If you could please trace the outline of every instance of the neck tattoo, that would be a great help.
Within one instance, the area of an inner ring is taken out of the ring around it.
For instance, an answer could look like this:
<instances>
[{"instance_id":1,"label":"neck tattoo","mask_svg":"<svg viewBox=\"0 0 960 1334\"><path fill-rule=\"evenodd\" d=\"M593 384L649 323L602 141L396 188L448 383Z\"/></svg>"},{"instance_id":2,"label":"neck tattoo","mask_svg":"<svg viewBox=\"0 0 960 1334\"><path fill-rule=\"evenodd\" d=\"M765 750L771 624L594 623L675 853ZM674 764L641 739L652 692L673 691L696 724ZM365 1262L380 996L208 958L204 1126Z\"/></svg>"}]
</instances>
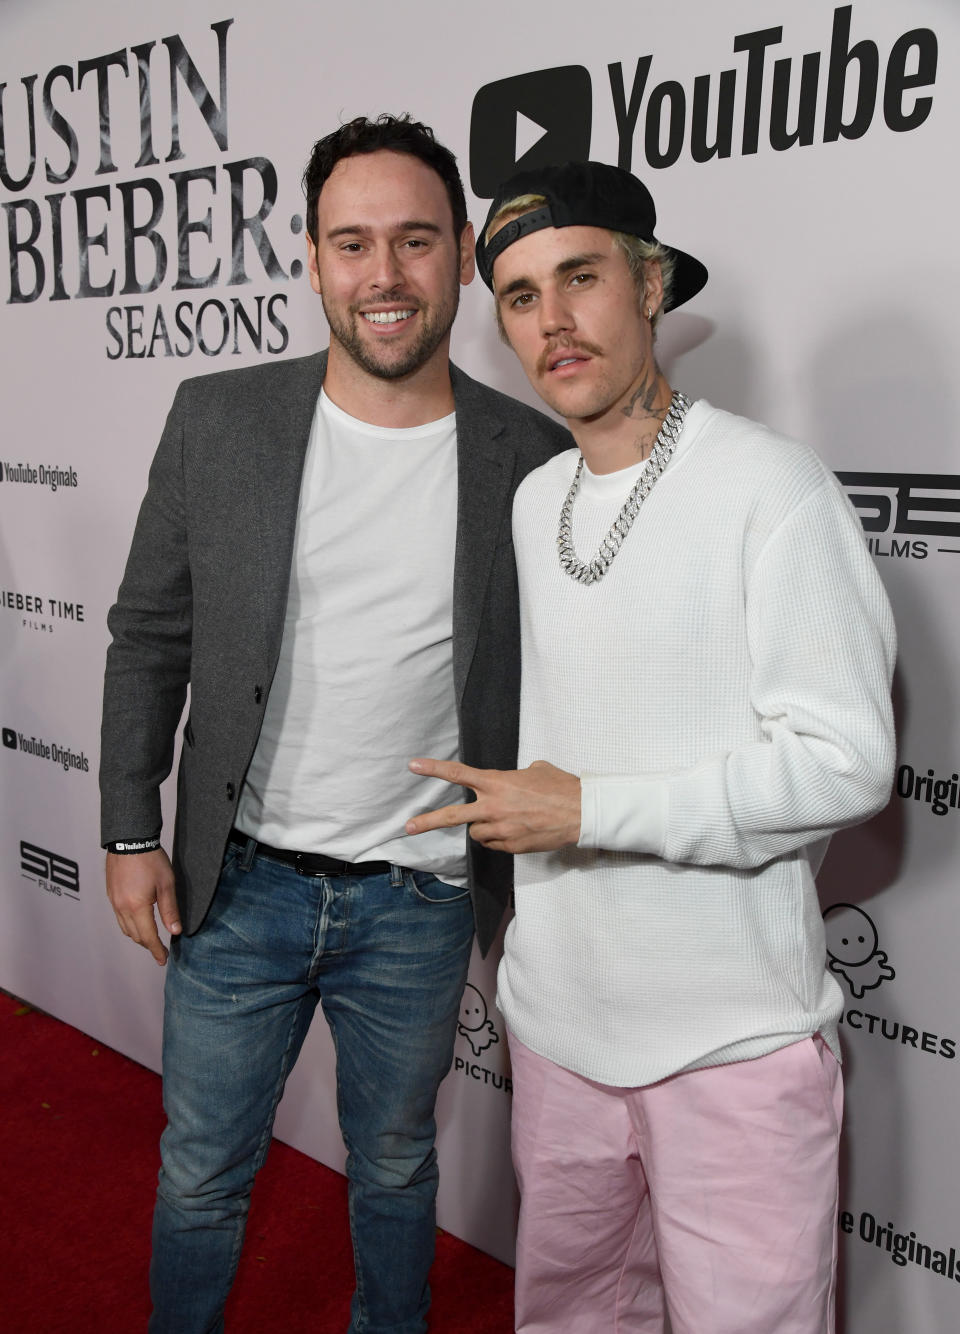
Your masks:
<instances>
[{"instance_id":1,"label":"neck tattoo","mask_svg":"<svg viewBox=\"0 0 960 1334\"><path fill-rule=\"evenodd\" d=\"M641 505L665 469L675 449L685 416L692 402L685 395L675 391L646 464L609 531L601 543L598 551L591 561L583 562L577 556L572 539L572 514L574 502L579 490L584 461L581 454L574 478L561 510L557 542L560 564L565 573L583 585L600 581L610 567L634 521Z\"/></svg>"}]
</instances>

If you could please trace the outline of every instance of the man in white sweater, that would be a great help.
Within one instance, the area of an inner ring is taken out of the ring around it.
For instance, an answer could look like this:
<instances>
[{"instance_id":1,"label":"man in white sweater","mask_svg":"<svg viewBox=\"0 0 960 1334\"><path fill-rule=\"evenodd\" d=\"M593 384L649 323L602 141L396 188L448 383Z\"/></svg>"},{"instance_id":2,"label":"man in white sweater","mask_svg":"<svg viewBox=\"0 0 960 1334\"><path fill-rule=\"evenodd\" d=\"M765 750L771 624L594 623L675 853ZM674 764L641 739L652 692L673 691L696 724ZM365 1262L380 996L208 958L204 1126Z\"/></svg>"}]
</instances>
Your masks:
<instances>
[{"instance_id":1,"label":"man in white sweater","mask_svg":"<svg viewBox=\"0 0 960 1334\"><path fill-rule=\"evenodd\" d=\"M674 1334L824 1334L832 1329L841 1090L837 1028L842 996L828 969L814 878L830 834L879 812L888 798L895 752L889 690L896 643L889 607L854 514L831 474L809 449L670 389L653 356L658 317L700 291L707 273L693 257L655 241L655 206L643 184L622 169L582 162L521 174L500 188L478 246L478 269L495 294L498 323L539 395L567 420L578 446L531 473L516 493L514 527L522 610L521 766L512 773L420 759L411 768L471 788L477 800L411 820L408 833L464 822L484 845L517 853L516 916L508 929L497 997L508 1024L514 1070L514 1156L522 1194L517 1264L517 1331L578 1334L661 1331L667 1310Z\"/></svg>"}]
</instances>

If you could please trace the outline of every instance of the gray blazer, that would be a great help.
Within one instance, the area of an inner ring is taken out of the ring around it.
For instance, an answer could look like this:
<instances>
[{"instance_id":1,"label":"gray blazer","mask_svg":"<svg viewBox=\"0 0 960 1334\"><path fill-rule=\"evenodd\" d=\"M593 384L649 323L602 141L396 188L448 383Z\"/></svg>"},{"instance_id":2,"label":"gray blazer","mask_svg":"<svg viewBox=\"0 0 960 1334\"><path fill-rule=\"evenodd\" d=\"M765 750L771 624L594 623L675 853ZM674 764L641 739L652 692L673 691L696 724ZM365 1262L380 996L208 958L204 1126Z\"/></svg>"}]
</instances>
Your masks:
<instances>
[{"instance_id":1,"label":"gray blazer","mask_svg":"<svg viewBox=\"0 0 960 1334\"><path fill-rule=\"evenodd\" d=\"M256 745L280 650L303 462L327 358L324 354L228 371L184 381L177 392L152 467L118 598L107 619L112 637L105 672L100 778L102 801L101 842L148 836L161 828L159 785L171 770L175 733L190 685L190 708L183 735L172 858L183 930L190 935L201 926L213 896L244 778ZM573 442L556 423L450 367L456 404L459 496L453 608L453 666L463 761L481 767L510 768L516 764L519 694L519 623L511 528L512 495L525 474ZM511 858L467 840L468 863L478 940L485 954L496 933L512 884Z\"/></svg>"}]
</instances>

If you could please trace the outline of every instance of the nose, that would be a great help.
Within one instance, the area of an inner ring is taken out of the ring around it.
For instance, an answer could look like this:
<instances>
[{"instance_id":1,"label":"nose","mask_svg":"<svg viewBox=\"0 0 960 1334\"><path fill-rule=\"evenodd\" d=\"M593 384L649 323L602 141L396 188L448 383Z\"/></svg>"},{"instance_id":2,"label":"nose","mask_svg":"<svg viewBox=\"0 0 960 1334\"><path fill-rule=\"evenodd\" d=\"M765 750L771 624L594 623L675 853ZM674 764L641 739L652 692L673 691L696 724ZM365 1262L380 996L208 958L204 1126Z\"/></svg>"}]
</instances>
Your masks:
<instances>
[{"instance_id":1,"label":"nose","mask_svg":"<svg viewBox=\"0 0 960 1334\"><path fill-rule=\"evenodd\" d=\"M564 292L560 290L546 290L540 294L539 312L541 331L545 338L555 337L561 334L571 332L575 326L575 319Z\"/></svg>"},{"instance_id":2,"label":"nose","mask_svg":"<svg viewBox=\"0 0 960 1334\"><path fill-rule=\"evenodd\" d=\"M370 278L371 286L378 291L389 292L402 285L402 268L397 254L393 246L386 244L376 248Z\"/></svg>"}]
</instances>

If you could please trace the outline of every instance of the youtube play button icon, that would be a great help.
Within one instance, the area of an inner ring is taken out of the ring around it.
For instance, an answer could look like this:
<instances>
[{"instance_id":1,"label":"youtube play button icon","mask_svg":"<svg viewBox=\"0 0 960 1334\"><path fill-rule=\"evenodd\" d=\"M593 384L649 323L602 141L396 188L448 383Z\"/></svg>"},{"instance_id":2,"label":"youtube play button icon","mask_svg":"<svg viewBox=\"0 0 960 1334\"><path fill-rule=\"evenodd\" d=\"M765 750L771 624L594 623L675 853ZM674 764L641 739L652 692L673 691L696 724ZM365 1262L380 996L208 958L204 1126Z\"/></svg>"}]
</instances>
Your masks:
<instances>
[{"instance_id":1,"label":"youtube play button icon","mask_svg":"<svg viewBox=\"0 0 960 1334\"><path fill-rule=\"evenodd\" d=\"M583 66L573 65L526 73L490 83L478 90L471 109L470 174L472 191L480 198L492 198L501 182L516 172L569 161L589 159L592 123L592 92L589 72Z\"/></svg>"}]
</instances>

